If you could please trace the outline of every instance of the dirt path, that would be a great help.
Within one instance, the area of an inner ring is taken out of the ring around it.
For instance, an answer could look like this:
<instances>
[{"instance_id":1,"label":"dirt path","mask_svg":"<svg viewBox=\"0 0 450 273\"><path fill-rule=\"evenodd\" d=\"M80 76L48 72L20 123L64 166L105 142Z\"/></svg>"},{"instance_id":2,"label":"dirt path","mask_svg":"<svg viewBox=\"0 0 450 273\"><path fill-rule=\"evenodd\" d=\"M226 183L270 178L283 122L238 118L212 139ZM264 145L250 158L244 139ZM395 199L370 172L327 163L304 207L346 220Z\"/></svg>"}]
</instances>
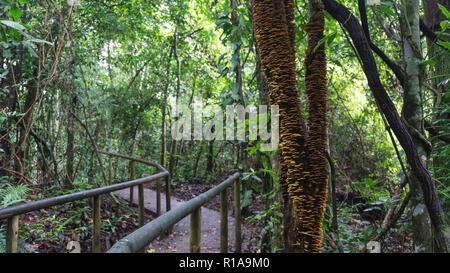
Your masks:
<instances>
[{"instance_id":1,"label":"dirt path","mask_svg":"<svg viewBox=\"0 0 450 273\"><path fill-rule=\"evenodd\" d=\"M190 231L190 217L187 216L175 225L171 234L164 237L159 237L150 244L149 251L159 253L189 253ZM220 213L214 210L202 207L201 215L202 220L201 243L201 252L210 253L216 253L220 252ZM144 207L152 211L156 211L156 192L148 188L144 188ZM229 211L228 224L228 252L234 252L235 233L234 230L234 217L231 216ZM126 189L115 192L116 195L129 201L129 189ZM186 203L179 199L172 197L171 202L172 210ZM242 230L243 242L248 241L250 233L242 225ZM166 203L164 194L161 194L161 213L163 214L166 210L165 205ZM137 204L137 187L135 187L133 203Z\"/></svg>"}]
</instances>

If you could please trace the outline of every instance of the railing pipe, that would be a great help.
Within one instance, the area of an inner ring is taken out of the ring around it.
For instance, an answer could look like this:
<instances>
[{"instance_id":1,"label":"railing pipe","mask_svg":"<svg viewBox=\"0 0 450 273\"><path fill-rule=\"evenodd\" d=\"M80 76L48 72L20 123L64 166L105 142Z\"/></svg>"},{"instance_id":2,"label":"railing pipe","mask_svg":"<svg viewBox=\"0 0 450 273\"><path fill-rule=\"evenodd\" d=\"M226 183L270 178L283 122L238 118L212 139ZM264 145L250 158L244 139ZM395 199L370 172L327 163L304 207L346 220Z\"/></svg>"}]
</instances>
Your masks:
<instances>
[{"instance_id":1,"label":"railing pipe","mask_svg":"<svg viewBox=\"0 0 450 273\"><path fill-rule=\"evenodd\" d=\"M132 181L124 182L103 187L84 191L65 195L48 198L33 202L6 208L0 210L0 219L8 218L15 215L19 215L33 211L46 208L57 205L61 205L66 203L84 199L92 197L97 195L104 194L127 188L145 183L164 177L168 175L167 171L159 173L150 176L138 179Z\"/></svg>"},{"instance_id":2,"label":"railing pipe","mask_svg":"<svg viewBox=\"0 0 450 273\"><path fill-rule=\"evenodd\" d=\"M129 160L142 163L147 165L152 166L158 169L159 171L164 172L168 172L165 168L160 165L160 164L148 161L143 159L135 158L130 156L124 155L119 154L105 151L101 150L98 150L98 152L106 155L112 156Z\"/></svg>"},{"instance_id":3,"label":"railing pipe","mask_svg":"<svg viewBox=\"0 0 450 273\"><path fill-rule=\"evenodd\" d=\"M48 198L33 202L0 209L0 220L7 218L6 252L17 253L18 229L19 216L29 212L84 199L93 197L93 247L92 245L93 252L101 252L100 238L101 218L100 209L101 201L101 195L138 185L140 190L139 211L141 226L144 222L143 184L169 176L169 172L165 168L158 164L145 160L123 155L98 150L98 152L111 156L127 159L133 162L138 162L155 167L162 172L142 178L120 183L98 188L75 193ZM107 182L111 183L112 179L112 162L110 158L109 163L109 173ZM132 177L134 177L134 164L132 164Z\"/></svg>"},{"instance_id":4,"label":"railing pipe","mask_svg":"<svg viewBox=\"0 0 450 273\"><path fill-rule=\"evenodd\" d=\"M107 155L121 158L126 159L133 161L138 162L155 167L160 171L163 172L167 172L167 170L161 165L160 164L141 159L136 158L124 155L108 152L102 150L98 150L98 152ZM156 214L159 216L161 212L161 208L160 187L160 183L161 182L157 181L157 209ZM167 189L168 187L166 182L166 211L170 210L170 204L171 200L170 195L170 186L168 191ZM166 177L166 181L169 181L168 177ZM130 191L130 197L132 196ZM133 165L133 169L134 171L134 167ZM139 201L138 199L138 203L139 205Z\"/></svg>"}]
</instances>

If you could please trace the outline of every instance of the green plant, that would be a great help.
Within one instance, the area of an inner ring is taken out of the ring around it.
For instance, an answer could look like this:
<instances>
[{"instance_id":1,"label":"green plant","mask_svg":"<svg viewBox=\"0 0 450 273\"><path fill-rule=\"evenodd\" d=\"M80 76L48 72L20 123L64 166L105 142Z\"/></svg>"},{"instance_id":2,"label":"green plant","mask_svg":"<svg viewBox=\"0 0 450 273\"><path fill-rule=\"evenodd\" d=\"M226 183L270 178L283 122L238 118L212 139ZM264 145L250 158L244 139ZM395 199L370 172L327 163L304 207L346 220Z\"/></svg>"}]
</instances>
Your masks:
<instances>
[{"instance_id":1,"label":"green plant","mask_svg":"<svg viewBox=\"0 0 450 273\"><path fill-rule=\"evenodd\" d=\"M5 208L14 204L16 204L20 202L25 201L26 195L30 190L27 185L22 185L14 186L10 184L6 184L5 188L0 189L0 198L1 200L0 204L0 208Z\"/></svg>"}]
</instances>

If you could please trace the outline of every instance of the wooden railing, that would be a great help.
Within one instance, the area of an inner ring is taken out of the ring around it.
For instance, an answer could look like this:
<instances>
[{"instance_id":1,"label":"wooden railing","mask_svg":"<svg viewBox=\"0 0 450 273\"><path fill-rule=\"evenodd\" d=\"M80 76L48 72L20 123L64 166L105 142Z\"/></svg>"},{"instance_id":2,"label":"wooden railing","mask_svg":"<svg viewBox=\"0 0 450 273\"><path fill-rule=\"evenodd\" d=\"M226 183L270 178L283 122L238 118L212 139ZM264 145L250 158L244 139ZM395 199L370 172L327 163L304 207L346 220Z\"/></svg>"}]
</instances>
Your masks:
<instances>
[{"instance_id":1,"label":"wooden railing","mask_svg":"<svg viewBox=\"0 0 450 273\"><path fill-rule=\"evenodd\" d=\"M100 238L101 218L100 211L101 195L111 193L118 190L130 188L131 192L134 186L138 186L138 208L139 222L140 226L144 226L144 203L143 184L154 181L164 177L166 180L166 211L170 210L170 188L168 184L169 172L162 166L156 163L128 156L102 151L97 152L111 156L125 159L155 167L159 170L159 173L142 178L98 188L70 194L63 195L5 208L0 210L0 220L7 219L6 252L11 253L17 252L19 216L26 213L88 198L93 198L93 234L92 251L95 253L101 252ZM158 202L156 215L160 215L160 199L158 190L157 198ZM133 170L131 175L134 176Z\"/></svg>"},{"instance_id":2,"label":"wooden railing","mask_svg":"<svg viewBox=\"0 0 450 273\"><path fill-rule=\"evenodd\" d=\"M239 173L235 173L220 184L211 189L188 201L185 204L162 215L120 240L107 251L110 253L132 253L139 252L147 246L157 237L161 235L175 224L190 214L190 252L195 253L200 252L201 235L201 207L215 196L219 194L221 199L220 204L220 251L225 254L228 250L228 213L227 190L234 182L235 241L235 251L240 253L242 244L241 233L240 194L240 188Z\"/></svg>"}]
</instances>

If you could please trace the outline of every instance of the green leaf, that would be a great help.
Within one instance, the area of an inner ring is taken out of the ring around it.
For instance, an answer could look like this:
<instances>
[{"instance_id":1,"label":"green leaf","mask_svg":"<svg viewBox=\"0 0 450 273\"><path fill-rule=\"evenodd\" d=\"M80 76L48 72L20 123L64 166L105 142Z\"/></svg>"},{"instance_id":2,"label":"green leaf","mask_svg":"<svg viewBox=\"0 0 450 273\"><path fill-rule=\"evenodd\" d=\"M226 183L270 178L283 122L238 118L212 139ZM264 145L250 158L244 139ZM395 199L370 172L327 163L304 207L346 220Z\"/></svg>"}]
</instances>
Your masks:
<instances>
[{"instance_id":1,"label":"green leaf","mask_svg":"<svg viewBox=\"0 0 450 273\"><path fill-rule=\"evenodd\" d=\"M315 52L319 46L320 46L327 40L327 36L324 37L319 41L315 47L314 46L313 52Z\"/></svg>"},{"instance_id":2,"label":"green leaf","mask_svg":"<svg viewBox=\"0 0 450 273\"><path fill-rule=\"evenodd\" d=\"M10 11L10 13L14 19L15 21L19 21L22 15L22 10L16 8L12 8Z\"/></svg>"},{"instance_id":3,"label":"green leaf","mask_svg":"<svg viewBox=\"0 0 450 273\"><path fill-rule=\"evenodd\" d=\"M10 28L9 33L13 36L18 40L20 40L20 32L15 29L11 29Z\"/></svg>"},{"instance_id":4,"label":"green leaf","mask_svg":"<svg viewBox=\"0 0 450 273\"><path fill-rule=\"evenodd\" d=\"M320 45L321 46L325 41L327 45L330 45L335 38L337 34L335 31L334 33L332 33L322 38L314 48L313 51L314 53Z\"/></svg>"},{"instance_id":5,"label":"green leaf","mask_svg":"<svg viewBox=\"0 0 450 273\"><path fill-rule=\"evenodd\" d=\"M440 24L442 31L443 32L446 30L449 24L449 21L441 21Z\"/></svg>"},{"instance_id":6,"label":"green leaf","mask_svg":"<svg viewBox=\"0 0 450 273\"><path fill-rule=\"evenodd\" d=\"M252 178L261 183L263 182L262 179L255 175L253 175Z\"/></svg>"},{"instance_id":7,"label":"green leaf","mask_svg":"<svg viewBox=\"0 0 450 273\"><path fill-rule=\"evenodd\" d=\"M38 39L31 39L27 40L27 41L35 43L43 43L53 46L54 44L50 42L44 40Z\"/></svg>"},{"instance_id":8,"label":"green leaf","mask_svg":"<svg viewBox=\"0 0 450 273\"><path fill-rule=\"evenodd\" d=\"M439 44L449 50L450 50L450 42L447 42L439 40L438 43Z\"/></svg>"},{"instance_id":9,"label":"green leaf","mask_svg":"<svg viewBox=\"0 0 450 273\"><path fill-rule=\"evenodd\" d=\"M379 8L381 12L387 15L392 16L394 17L395 15L394 11L390 8L386 6L382 5L380 5Z\"/></svg>"},{"instance_id":10,"label":"green leaf","mask_svg":"<svg viewBox=\"0 0 450 273\"><path fill-rule=\"evenodd\" d=\"M252 174L253 173L251 173L245 172L247 173L243 173L242 181L244 181L248 179Z\"/></svg>"},{"instance_id":11,"label":"green leaf","mask_svg":"<svg viewBox=\"0 0 450 273\"><path fill-rule=\"evenodd\" d=\"M251 202L251 198L252 190L249 190L245 191L242 197L242 201L241 206L243 207L247 207Z\"/></svg>"},{"instance_id":12,"label":"green leaf","mask_svg":"<svg viewBox=\"0 0 450 273\"><path fill-rule=\"evenodd\" d=\"M24 31L26 28L20 24L16 22L7 20L0 20L0 23L14 29L18 31Z\"/></svg>"},{"instance_id":13,"label":"green leaf","mask_svg":"<svg viewBox=\"0 0 450 273\"><path fill-rule=\"evenodd\" d=\"M436 65L436 61L435 61L431 59L425 60L426 59L413 58L413 60L416 64L421 65L427 65L434 66Z\"/></svg>"},{"instance_id":14,"label":"green leaf","mask_svg":"<svg viewBox=\"0 0 450 273\"><path fill-rule=\"evenodd\" d=\"M443 14L448 18L446 19L450 19L450 11L447 10L443 5L439 4L438 5L439 9L441 10Z\"/></svg>"}]
</instances>

